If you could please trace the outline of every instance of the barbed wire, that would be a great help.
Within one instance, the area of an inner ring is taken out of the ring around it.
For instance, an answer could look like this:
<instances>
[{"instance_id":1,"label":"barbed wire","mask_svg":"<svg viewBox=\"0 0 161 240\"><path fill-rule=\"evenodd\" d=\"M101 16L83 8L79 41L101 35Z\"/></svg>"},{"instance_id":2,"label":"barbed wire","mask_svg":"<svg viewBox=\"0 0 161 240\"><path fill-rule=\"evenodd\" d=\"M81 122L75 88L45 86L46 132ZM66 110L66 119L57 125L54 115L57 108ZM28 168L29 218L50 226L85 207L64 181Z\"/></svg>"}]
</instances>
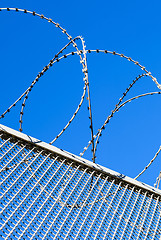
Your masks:
<instances>
[{"instance_id":1,"label":"barbed wire","mask_svg":"<svg viewBox=\"0 0 161 240\"><path fill-rule=\"evenodd\" d=\"M121 57L126 59L131 62L132 62L136 65L140 67L141 69L142 70L148 74L152 79L160 90L161 90L161 84L159 84L159 83L155 77L153 77L153 75L143 66L137 61L133 60L132 58L125 55L121 53L121 54L114 51L103 50L97 49L95 50L88 50L88 53L93 53L91 52L100 53L107 53Z\"/></svg>"},{"instance_id":2,"label":"barbed wire","mask_svg":"<svg viewBox=\"0 0 161 240\"><path fill-rule=\"evenodd\" d=\"M26 94L25 95L24 101L23 101L21 110L20 115L20 129L19 129L22 133L22 122L23 124L22 117L23 117L25 104L29 94L35 85L44 74L44 73L48 71L50 67L52 67L54 63L59 62L58 56L73 42L71 41L63 47L49 62L36 77L32 83L31 84ZM73 41L80 39L79 35L78 37L74 38ZM64 55L65 56L64 58L68 57L66 56L68 55Z\"/></svg>"},{"instance_id":3,"label":"barbed wire","mask_svg":"<svg viewBox=\"0 0 161 240\"><path fill-rule=\"evenodd\" d=\"M0 8L0 11L4 10L11 11L21 12L25 13L29 13L33 15L33 16L37 16L41 18L42 19L44 19L51 23L53 23L56 27L61 29L63 34L67 35L68 39L72 42L77 51L79 56L80 56L80 57L82 61L81 53L77 47L77 44L73 41L72 37L68 34L66 30L59 25L59 24L54 22L53 20L52 22L52 19L44 17L44 15L36 13L36 12L29 11L24 9L14 8ZM32 89L32 86L29 86L25 92L9 107L0 117L0 119L4 117L7 112L10 112L11 108L15 106L16 105L18 101L20 101L25 94L29 91L32 91L29 89ZM41 77L45 71L46 72L48 68L49 67L43 67L45 68L41 71L44 72L39 74L38 73L38 78L35 79L35 80Z\"/></svg>"},{"instance_id":4,"label":"barbed wire","mask_svg":"<svg viewBox=\"0 0 161 240\"><path fill-rule=\"evenodd\" d=\"M94 147L95 149L94 143L94 139L93 128L92 113L91 104L90 91L88 78L88 74L87 73L88 73L88 69L87 68L85 75L86 73L87 82L87 90L88 98L87 96L88 101L88 105L89 115L90 122L91 136L92 147L93 157L92 159L95 164L95 156ZM86 52L85 45L83 45L84 60L87 67L87 63Z\"/></svg>"},{"instance_id":5,"label":"barbed wire","mask_svg":"<svg viewBox=\"0 0 161 240\"><path fill-rule=\"evenodd\" d=\"M60 132L50 144L53 144L61 135L67 128L73 120L77 114L79 110L82 105L86 92L86 88L87 86L85 78L84 77L84 81L83 94L82 94L80 102L73 115L61 132ZM36 79L35 79L30 87L29 91L26 93L22 106L20 114L20 131L22 131L22 116L23 118L25 104L28 97L28 95L37 81L38 81L41 76L42 71L41 73L39 73ZM56 60L55 57L51 60L50 61L48 65L46 67L47 70L46 71L50 68L49 67L53 66L54 63L58 62L63 58L67 58L68 54L63 55L63 57L58 58L59 54L68 46L71 44L71 40L66 46L62 48L56 56ZM74 41L78 39L80 39L80 37L76 37L78 38L73 39ZM73 52L70 54L74 54Z\"/></svg>"},{"instance_id":6,"label":"barbed wire","mask_svg":"<svg viewBox=\"0 0 161 240\"><path fill-rule=\"evenodd\" d=\"M20 113L20 121L19 119L20 126L19 130L22 131L22 127L24 110L28 96L31 91L35 85L48 69L53 66L53 64L64 58L67 58L67 56L71 56L77 54L80 58L80 62L82 66L82 71L84 75L84 82L83 93L80 101L74 113L63 129L60 132L49 144L53 144L64 132L69 126L74 119L83 103L85 97L86 91L87 93L88 107L90 123L91 139L88 144L84 149L84 151L79 155L82 156L91 144L92 146L92 158L93 162L95 162L97 146L99 142L99 139L102 134L102 132L106 125L116 112L117 112L126 104L132 101L141 97L147 96L149 95L160 94L161 92L151 92L139 95L129 99L121 104L124 98L136 82L141 78L145 76L149 76L153 80L157 87L161 90L161 85L153 75L143 66L138 62L127 56L123 54L118 53L114 51L95 49L97 50L86 50L85 42L82 36L78 36L73 39L69 33L64 28L60 26L60 24L55 22L50 18L48 18L41 14L31 11L25 9L13 8L0 8L0 11L7 10L8 12L11 11L26 13L33 15L45 20L61 30L63 34L65 34L70 41L57 53L36 77L32 82L30 86L21 95L0 117L0 119L4 117L15 105L16 107L17 102L21 101L23 97L24 97ZM107 54L107 53L121 57L133 63L138 66L141 70L145 72L144 74L138 76L129 86L123 94L118 103L116 104L114 109L108 117L102 126L94 136L93 125L92 112L90 92L89 81L88 76L87 57L87 53L103 53ZM72 44L76 51L60 56L67 47L71 45ZM137 178L148 168L158 155L160 151L158 151L155 156L139 175L138 173ZM80 40L82 44L82 50L79 49L75 41Z\"/></svg>"},{"instance_id":7,"label":"barbed wire","mask_svg":"<svg viewBox=\"0 0 161 240\"><path fill-rule=\"evenodd\" d=\"M159 188L161 177L161 170L159 174L160 175L156 178L156 182L154 183L154 187L157 187L157 190Z\"/></svg>"},{"instance_id":8,"label":"barbed wire","mask_svg":"<svg viewBox=\"0 0 161 240\"><path fill-rule=\"evenodd\" d=\"M133 179L136 179L142 175L149 167L154 161L157 157L159 154L161 150L161 146L160 146L158 151L156 153L154 157L153 156L153 160L152 158L151 160L147 166L141 171L143 172L141 172Z\"/></svg>"},{"instance_id":9,"label":"barbed wire","mask_svg":"<svg viewBox=\"0 0 161 240\"><path fill-rule=\"evenodd\" d=\"M161 94L161 90L160 92L151 92L139 95L129 99L120 105L118 107L115 112L119 111L121 107L123 107L125 104L130 103L130 102L139 98L151 95L151 96L157 94ZM91 144L91 142L90 140L87 146L88 147L85 147L83 152L79 154L81 155L79 156L83 156L83 155L88 148ZM95 136L94 134L94 139L98 136L99 132L99 130ZM109 120L111 119L111 115L110 114L109 119L107 118ZM106 122L106 123L107 124L109 121ZM112 116L113 118L113 113Z\"/></svg>"},{"instance_id":10,"label":"barbed wire","mask_svg":"<svg viewBox=\"0 0 161 240\"><path fill-rule=\"evenodd\" d=\"M94 135L94 139L98 136L97 142L96 142L95 147L95 151L96 153L96 149L98 142L99 144L99 137L102 136L102 132L105 128L105 127L109 122L112 117L113 117L115 112L117 112L117 109L120 104L129 91L138 80L145 76L149 76L147 74L143 74L138 76L133 81L122 95L122 96L119 100L119 101L115 106L114 110L112 110L110 115L109 115L100 129L98 129L98 132ZM85 147L83 152L79 154L81 155L79 156L83 156L83 155L90 145L92 143L89 141L88 145Z\"/></svg>"},{"instance_id":11,"label":"barbed wire","mask_svg":"<svg viewBox=\"0 0 161 240\"><path fill-rule=\"evenodd\" d=\"M83 52L84 58L81 57L81 54L78 48L76 43L73 40L71 36L67 33L66 29L62 28L59 23L55 23L51 18L48 18L41 14L39 14L33 11L25 10L27 9L11 8L0 8L0 11L4 10L11 11L22 12L26 14L27 13L34 15L32 16L37 16L41 18L42 19L47 20L48 22L53 24L61 30L68 38L73 44L73 45L76 49L80 58L83 68L83 70L82 70L85 76L84 80L87 86L87 90L88 98L87 96L88 102L88 108L90 117L90 125L92 141L92 147L93 157L93 161L95 161L94 151L94 147L93 130L93 125L92 116L91 103L89 86L88 75L88 71L86 57L86 52L83 38L80 38L82 42L83 48ZM20 124L22 124L22 121L23 109L25 105L25 103L22 106L22 108L20 118ZM28 96L28 91L24 94L26 94L24 101L25 102ZM46 66L43 71L43 73L50 67ZM80 108L78 105L78 107L76 110L76 115ZM68 127L70 123L65 126L66 128ZM81 98L80 105L83 101ZM75 115L73 115L72 120L74 119ZM20 131L22 131L21 125L20 127ZM16 105L14 103L12 107ZM8 111L8 109L6 113L5 111L5 115ZM4 118L4 114L2 114L3 116ZM30 90L32 88L31 86ZM62 134L61 132L60 136ZM22 96L20 99L21 100ZM9 110L10 111L11 107Z\"/></svg>"},{"instance_id":12,"label":"barbed wire","mask_svg":"<svg viewBox=\"0 0 161 240\"><path fill-rule=\"evenodd\" d=\"M81 101L78 106L75 112L71 118L65 126L61 131L50 143L51 144L53 144L62 134L67 128L73 120L80 108L83 102L86 90L86 87L87 85L89 89L89 83L85 84L84 91L81 98ZM60 51L59 52L56 56L57 56L57 58L54 62L54 58L51 60L50 60L52 63L52 65L57 62L58 62L63 58L67 58L67 56L74 55L78 53L76 52L72 52L64 55L60 58L58 58L59 54L63 52L62 51L72 42L70 42ZM116 106L117 107L126 95L127 93L134 84L138 79L144 76L148 76L150 74L142 74L140 77L140 75L134 80L132 84L130 84L129 88L126 89L126 92L124 92L122 97L119 102ZM21 125L22 127L22 121L23 111L28 94L26 94L26 98L25 98L23 103L22 106L20 118L20 130L22 130ZM82 37L75 37L77 38L73 39L74 41ZM47 66L47 68L48 70L50 65L51 66L50 62ZM94 147L94 154L95 156L95 153L96 151ZM94 138L92 136L92 138L94 142ZM28 93L31 91L30 89ZM89 49L87 52L90 51ZM93 125L92 123L91 125ZM93 155L93 159L94 157ZM36 82L36 79L35 80ZM93 127L92 128L93 130Z\"/></svg>"},{"instance_id":13,"label":"barbed wire","mask_svg":"<svg viewBox=\"0 0 161 240\"><path fill-rule=\"evenodd\" d=\"M71 40L71 41L78 52L78 53L80 56L81 61L83 68L83 72L85 76L84 80L85 80L87 85L88 87L89 86L88 77L88 72L86 58L86 53L84 43L84 41L82 41L83 48L83 52L84 58L82 59L81 55L77 46L70 35L69 35L65 29L61 27L58 23L56 23L51 19L48 18L41 14L41 15L35 12L32 12L25 9L13 8L1 8L0 11L4 10L11 11L21 12L25 13L29 13L33 15L33 16L37 16L48 21L48 22L52 23L57 27L61 29L63 33L67 35L68 39ZM90 114L90 118L91 126L90 124L92 140L93 140L93 126L92 122L91 103L90 96L89 87L86 88L88 88L88 100L89 104L88 109ZM23 111L25 104L27 97L28 99L29 90L30 92L33 85L33 83L29 88L25 94L26 94L22 107L20 115L20 131L22 131L22 126L21 128L22 123L22 119ZM18 101L17 101L8 109L2 115L3 118L5 114L10 111L10 109L23 97L20 97ZM42 71L40 75L41 78L41 76L49 67L50 66L46 66ZM93 142L92 147L93 145L93 153L94 151L94 141L91 142ZM80 107L78 107L76 111L76 113L78 112ZM74 114L72 118L73 120L76 114L75 115ZM81 103L83 102L81 98ZM38 78L39 77L35 78L38 79ZM83 39L82 37L81 40ZM34 82L36 82L35 80ZM85 95L84 93L83 95Z\"/></svg>"},{"instance_id":14,"label":"barbed wire","mask_svg":"<svg viewBox=\"0 0 161 240\"><path fill-rule=\"evenodd\" d=\"M98 143L99 143L99 139L102 135L102 131L106 128L105 127L111 118L113 117L114 113L118 111L117 109L119 105L120 105L124 98L136 82L140 79L145 76L149 76L146 74L141 74L143 75L138 75L140 76L136 77L123 94L121 98L120 98L118 103L116 104L114 109L111 113L107 118L106 120L100 129L101 130L97 130L99 131L95 145L95 147L94 151L96 152Z\"/></svg>"},{"instance_id":15,"label":"barbed wire","mask_svg":"<svg viewBox=\"0 0 161 240\"><path fill-rule=\"evenodd\" d=\"M156 79L156 78L153 77L150 72L149 72L140 64L136 61L135 61L129 57L125 56L125 55L110 51L106 50L100 50L96 49L98 50L87 50L88 53L94 52L98 53L100 52L105 53L109 53L118 56L122 57L130 61L131 61L137 65L143 70L147 73L138 76L133 82L126 90L126 92L124 92L122 98L120 98L118 104L116 104L116 109L121 102L126 95L127 93L137 80L144 76L150 76L152 79L156 84L159 89L161 88L160 85ZM54 143L58 138L66 129L69 126L73 119L73 116L70 120L59 134L55 137L53 141L50 142L50 144ZM60 59L65 58L66 58L68 54L68 56L73 55L78 52L73 52L66 54ZM97 145L99 141L97 141L96 145L95 143L94 153L95 155ZM101 128L101 134L100 132L99 137L101 136L102 130L103 130L105 126L103 125ZM84 151L79 155L83 156L84 152ZM85 152L87 150L85 146ZM113 111L111 115L113 116L113 115ZM105 122L107 121L108 123L108 118ZM95 139L93 136L93 140ZM57 61L61 60L58 58L59 60ZM89 147L91 144L88 146ZM113 110L114 111L115 109Z\"/></svg>"}]
</instances>

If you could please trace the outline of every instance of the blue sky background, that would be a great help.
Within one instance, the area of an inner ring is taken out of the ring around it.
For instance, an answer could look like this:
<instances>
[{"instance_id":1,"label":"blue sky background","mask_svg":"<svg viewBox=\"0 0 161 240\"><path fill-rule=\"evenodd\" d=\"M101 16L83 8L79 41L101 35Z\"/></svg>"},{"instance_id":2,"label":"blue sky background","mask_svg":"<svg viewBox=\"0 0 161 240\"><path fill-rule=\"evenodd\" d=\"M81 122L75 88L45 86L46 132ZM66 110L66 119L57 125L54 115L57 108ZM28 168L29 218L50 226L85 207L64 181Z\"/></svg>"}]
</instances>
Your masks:
<instances>
[{"instance_id":1,"label":"blue sky background","mask_svg":"<svg viewBox=\"0 0 161 240\"><path fill-rule=\"evenodd\" d=\"M0 0L0 7L15 7L27 9L42 14L52 19L66 29L73 38L79 35L83 36L86 43L87 49L105 49L122 53L138 61L150 71L161 84L161 33L160 29L161 23L161 1L105 1L55 1L51 0L41 1L26 0L22 1ZM31 15L21 13L2 11L0 15L0 24L1 34L0 43L1 47L0 60L0 81L1 85L0 104L0 113L2 114L20 95L31 83L37 75L49 61L68 41L65 35L51 24ZM98 147L96 162L111 169L132 177L136 176L153 157L161 144L161 127L160 123L161 113L161 95L142 98L127 105L118 112L106 127L101 138ZM23 132L44 141L49 142L58 134L68 121L77 107L83 91L83 75L78 56L72 56L57 63L42 77L29 96L24 114ZM124 59L110 55L92 53L87 55L91 90L91 98L95 134L117 103L122 94L136 76L143 73L138 67ZM87 105L87 101L85 101L74 121L64 134L56 141L54 145L78 155L87 144L90 139L90 132ZM125 99L151 91L159 91L150 78L146 77L136 83ZM161 169L161 154L148 170L138 179L144 182L153 185ZM19 114L21 107L20 102L0 123L19 130ZM91 149L83 157L91 159ZM71 45L64 53L70 52L74 50ZM78 42L79 48L82 45Z\"/></svg>"}]
</instances>

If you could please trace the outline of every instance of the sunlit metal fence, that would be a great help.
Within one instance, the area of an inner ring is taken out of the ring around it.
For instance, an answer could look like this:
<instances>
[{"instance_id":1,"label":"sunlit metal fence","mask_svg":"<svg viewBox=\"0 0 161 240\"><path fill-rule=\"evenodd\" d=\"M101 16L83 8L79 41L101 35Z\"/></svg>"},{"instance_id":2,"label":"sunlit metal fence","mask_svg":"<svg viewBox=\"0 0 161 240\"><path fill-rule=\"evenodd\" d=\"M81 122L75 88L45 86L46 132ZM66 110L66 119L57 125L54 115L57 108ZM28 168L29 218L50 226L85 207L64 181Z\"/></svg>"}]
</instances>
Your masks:
<instances>
[{"instance_id":1,"label":"sunlit metal fence","mask_svg":"<svg viewBox=\"0 0 161 240\"><path fill-rule=\"evenodd\" d=\"M88 161L18 132L4 126L0 124L0 179L1 183L0 192L0 239L95 239L161 239L161 214L160 203L161 191L153 188L147 185Z\"/></svg>"}]
</instances>

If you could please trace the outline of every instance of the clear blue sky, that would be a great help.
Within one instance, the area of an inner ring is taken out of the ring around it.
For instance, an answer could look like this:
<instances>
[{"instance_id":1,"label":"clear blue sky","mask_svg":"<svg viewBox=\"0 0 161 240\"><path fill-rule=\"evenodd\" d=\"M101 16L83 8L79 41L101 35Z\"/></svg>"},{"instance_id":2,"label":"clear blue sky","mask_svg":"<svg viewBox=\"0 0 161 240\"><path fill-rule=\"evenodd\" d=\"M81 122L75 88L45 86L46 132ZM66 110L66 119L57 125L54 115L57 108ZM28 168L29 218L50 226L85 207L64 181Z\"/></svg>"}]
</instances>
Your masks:
<instances>
[{"instance_id":1,"label":"clear blue sky","mask_svg":"<svg viewBox=\"0 0 161 240\"><path fill-rule=\"evenodd\" d=\"M52 19L66 29L73 38L79 35L83 36L86 43L87 49L105 49L122 53L138 61L144 66L161 82L161 34L160 30L161 20L160 16L161 6L161 1L105 1L55 1L49 0L43 1L19 0L1 0L0 7L14 7L27 9L42 14ZM1 88L0 101L0 113L7 109L31 83L37 75L49 61L69 40L57 28L45 21L27 14L4 11L0 13L1 44L0 63ZM161 111L161 95L146 97L129 104L117 113L107 126L102 135L96 156L96 162L111 169L132 177L136 176L153 157L161 144L161 127L160 123ZM24 114L23 132L44 141L49 142L55 137L69 120L79 103L83 88L83 76L78 56L72 56L54 65L40 80L31 93L27 102ZM138 67L127 61L118 57L99 53L87 55L91 90L92 109L94 122L94 133L101 126L125 90L136 76L143 73ZM90 139L89 121L87 107L87 101L85 101L80 111L72 124L54 145L78 155L87 144ZM151 91L158 91L156 86L148 76L137 82L125 99ZM161 154L148 170L138 179L152 185L161 170ZM19 114L21 107L20 102L0 123L19 130ZM89 150L83 157L91 160L91 151ZM72 46L64 52L74 51Z\"/></svg>"}]
</instances>

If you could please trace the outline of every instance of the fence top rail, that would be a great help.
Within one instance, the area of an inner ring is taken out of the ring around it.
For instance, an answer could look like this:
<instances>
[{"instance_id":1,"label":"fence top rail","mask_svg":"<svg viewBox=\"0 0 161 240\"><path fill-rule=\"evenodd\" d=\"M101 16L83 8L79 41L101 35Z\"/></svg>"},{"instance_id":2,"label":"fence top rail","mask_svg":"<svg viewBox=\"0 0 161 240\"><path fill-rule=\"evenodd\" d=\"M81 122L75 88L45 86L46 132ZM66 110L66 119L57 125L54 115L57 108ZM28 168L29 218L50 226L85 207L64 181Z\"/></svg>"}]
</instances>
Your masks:
<instances>
[{"instance_id":1,"label":"fence top rail","mask_svg":"<svg viewBox=\"0 0 161 240\"><path fill-rule=\"evenodd\" d=\"M30 144L33 144L38 147L51 152L55 154L71 160L79 163L97 171L101 172L125 182L135 186L142 189L146 191L148 191L154 194L161 196L161 190L160 190L142 182L135 180L134 179L102 166L98 164L92 162L83 158L51 145L35 138L25 134L17 131L1 124L0 125L0 132L2 132L6 134L6 135L10 135L14 137L15 138L17 138Z\"/></svg>"}]
</instances>

